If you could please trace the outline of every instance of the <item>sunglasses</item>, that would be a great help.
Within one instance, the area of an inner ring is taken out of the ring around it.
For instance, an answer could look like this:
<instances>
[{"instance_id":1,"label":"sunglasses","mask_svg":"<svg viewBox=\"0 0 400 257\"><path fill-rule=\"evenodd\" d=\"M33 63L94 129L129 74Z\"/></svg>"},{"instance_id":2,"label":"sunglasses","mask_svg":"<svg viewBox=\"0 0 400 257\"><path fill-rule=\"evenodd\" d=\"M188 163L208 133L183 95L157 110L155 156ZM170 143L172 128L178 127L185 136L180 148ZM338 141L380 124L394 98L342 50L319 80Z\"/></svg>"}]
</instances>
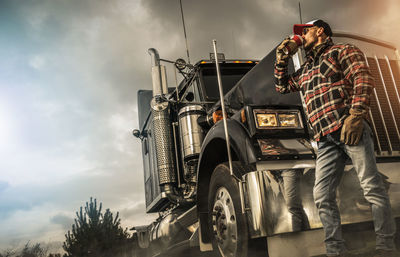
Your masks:
<instances>
[{"instance_id":1,"label":"sunglasses","mask_svg":"<svg viewBox=\"0 0 400 257\"><path fill-rule=\"evenodd\" d=\"M307 27L303 28L302 35L305 35L312 29L316 27L314 26L310 27Z\"/></svg>"}]
</instances>

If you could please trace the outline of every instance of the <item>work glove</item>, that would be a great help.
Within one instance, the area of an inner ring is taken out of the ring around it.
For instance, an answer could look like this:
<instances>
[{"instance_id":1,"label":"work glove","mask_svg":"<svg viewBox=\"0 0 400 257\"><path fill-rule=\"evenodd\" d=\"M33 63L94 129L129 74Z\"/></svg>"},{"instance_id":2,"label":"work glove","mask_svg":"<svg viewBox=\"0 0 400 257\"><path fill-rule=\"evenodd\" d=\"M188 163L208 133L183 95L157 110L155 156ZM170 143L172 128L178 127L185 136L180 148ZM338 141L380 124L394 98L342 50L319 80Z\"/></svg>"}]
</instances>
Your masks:
<instances>
[{"instance_id":1,"label":"work glove","mask_svg":"<svg viewBox=\"0 0 400 257\"><path fill-rule=\"evenodd\" d=\"M342 127L340 141L346 144L347 145L357 145L362 136L363 130L363 122L365 114L362 112L354 109L350 109L350 116L346 118Z\"/></svg>"},{"instance_id":2,"label":"work glove","mask_svg":"<svg viewBox=\"0 0 400 257\"><path fill-rule=\"evenodd\" d=\"M286 50L286 46L289 42L290 40L291 39L287 38L282 41L282 42L276 49L276 64L281 66L285 66L288 64L289 54L286 54L284 51L285 48Z\"/></svg>"}]
</instances>

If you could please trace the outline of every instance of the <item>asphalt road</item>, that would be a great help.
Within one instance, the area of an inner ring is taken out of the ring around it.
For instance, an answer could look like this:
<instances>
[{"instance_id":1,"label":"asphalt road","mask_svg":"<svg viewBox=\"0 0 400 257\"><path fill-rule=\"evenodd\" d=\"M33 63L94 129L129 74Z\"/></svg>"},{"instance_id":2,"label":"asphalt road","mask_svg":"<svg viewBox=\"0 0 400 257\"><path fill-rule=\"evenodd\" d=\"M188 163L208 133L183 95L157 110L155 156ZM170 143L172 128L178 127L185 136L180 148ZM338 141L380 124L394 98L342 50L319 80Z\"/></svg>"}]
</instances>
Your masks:
<instances>
[{"instance_id":1,"label":"asphalt road","mask_svg":"<svg viewBox=\"0 0 400 257\"><path fill-rule=\"evenodd\" d=\"M373 257L375 252L374 246L375 245L367 247L367 248L356 251L349 251L349 253L354 254L351 256L358 257ZM326 255L319 255L317 256L312 256L315 257L326 257ZM398 253L397 257L398 256L400 257L400 252L396 252Z\"/></svg>"}]
</instances>

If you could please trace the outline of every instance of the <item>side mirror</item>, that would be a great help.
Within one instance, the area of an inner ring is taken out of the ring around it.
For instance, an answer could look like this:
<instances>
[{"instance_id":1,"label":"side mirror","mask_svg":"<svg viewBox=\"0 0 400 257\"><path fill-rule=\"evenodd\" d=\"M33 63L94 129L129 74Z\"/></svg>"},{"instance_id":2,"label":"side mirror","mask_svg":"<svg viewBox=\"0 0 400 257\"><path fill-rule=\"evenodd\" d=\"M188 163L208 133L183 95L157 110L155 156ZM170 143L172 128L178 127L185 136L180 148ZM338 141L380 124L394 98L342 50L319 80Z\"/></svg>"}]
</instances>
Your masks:
<instances>
[{"instance_id":1,"label":"side mirror","mask_svg":"<svg viewBox=\"0 0 400 257\"><path fill-rule=\"evenodd\" d=\"M134 129L132 132L133 136L137 138L140 138L141 134L139 130L138 129Z\"/></svg>"},{"instance_id":2,"label":"side mirror","mask_svg":"<svg viewBox=\"0 0 400 257\"><path fill-rule=\"evenodd\" d=\"M175 67L180 71L184 70L186 68L187 64L185 60L180 58L176 60L175 63Z\"/></svg>"}]
</instances>

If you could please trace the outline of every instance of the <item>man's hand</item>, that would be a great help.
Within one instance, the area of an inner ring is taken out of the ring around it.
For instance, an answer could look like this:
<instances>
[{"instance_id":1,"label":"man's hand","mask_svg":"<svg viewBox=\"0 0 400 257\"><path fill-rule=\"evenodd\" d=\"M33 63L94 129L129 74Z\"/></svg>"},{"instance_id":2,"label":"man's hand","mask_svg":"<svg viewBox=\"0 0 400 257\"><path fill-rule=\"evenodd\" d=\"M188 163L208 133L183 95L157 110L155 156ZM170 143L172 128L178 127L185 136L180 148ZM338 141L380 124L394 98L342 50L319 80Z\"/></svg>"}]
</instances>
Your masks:
<instances>
[{"instance_id":1,"label":"man's hand","mask_svg":"<svg viewBox=\"0 0 400 257\"><path fill-rule=\"evenodd\" d=\"M341 134L340 141L346 144L347 145L357 145L359 141L361 138L363 131L363 126L364 114L354 109L350 109L350 116L345 119L343 126L341 130Z\"/></svg>"},{"instance_id":2,"label":"man's hand","mask_svg":"<svg viewBox=\"0 0 400 257\"><path fill-rule=\"evenodd\" d=\"M287 65L289 57L289 55L284 53L284 50L289 41L289 38L287 38L282 41L282 42L276 49L276 64L281 65Z\"/></svg>"}]
</instances>

